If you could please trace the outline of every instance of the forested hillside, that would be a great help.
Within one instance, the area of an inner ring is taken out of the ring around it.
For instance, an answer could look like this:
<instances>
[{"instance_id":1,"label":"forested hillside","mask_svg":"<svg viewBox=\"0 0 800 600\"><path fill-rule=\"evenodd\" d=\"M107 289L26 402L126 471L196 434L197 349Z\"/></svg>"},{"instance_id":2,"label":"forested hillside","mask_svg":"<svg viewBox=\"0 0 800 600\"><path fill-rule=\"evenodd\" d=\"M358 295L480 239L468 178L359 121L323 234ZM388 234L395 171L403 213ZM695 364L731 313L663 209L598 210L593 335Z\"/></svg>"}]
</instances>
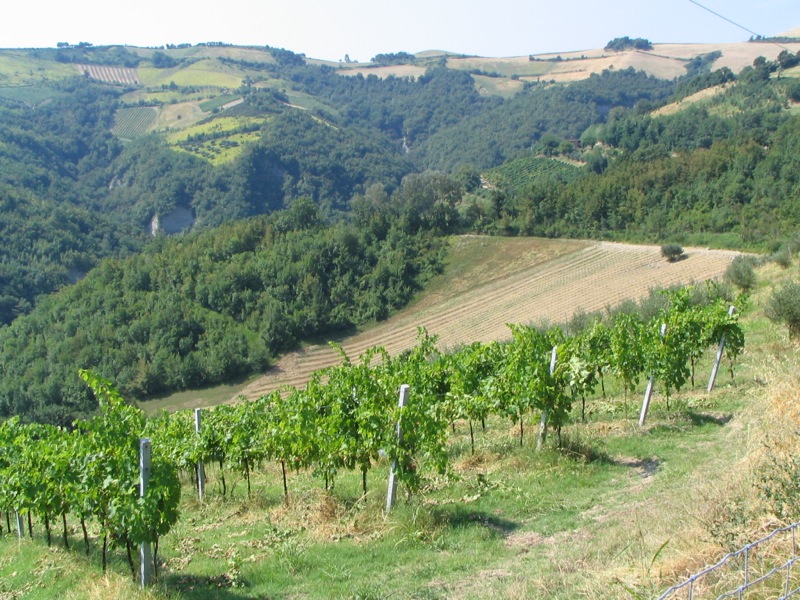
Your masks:
<instances>
[{"instance_id":1,"label":"forested hillside","mask_svg":"<svg viewBox=\"0 0 800 600\"><path fill-rule=\"evenodd\" d=\"M794 110L786 110L800 99L797 80L761 78L744 79L705 101L661 117L639 111L614 111L604 126L587 131L582 140L585 146L598 145L586 155L591 173L569 184L556 185L544 178L531 182L527 188L503 197L500 222L514 232L527 235L609 237L645 240L692 240L735 247L772 248L797 231L800 214L800 166L797 149L800 145L800 122Z\"/></svg>"},{"instance_id":2,"label":"forested hillside","mask_svg":"<svg viewBox=\"0 0 800 600\"><path fill-rule=\"evenodd\" d=\"M692 61L685 78L666 82L633 70L609 70L568 85L528 82L510 99L482 96L471 75L435 60L420 77L343 76L334 67L310 65L302 56L281 49L227 49L214 61L238 87L178 83L163 78L204 61L187 53L171 62L153 53L78 50L64 55L104 65L150 64L139 74L161 84L102 83L88 75L0 89L0 227L4 240L0 255L0 417L12 414L64 423L92 409L76 368L93 368L137 398L222 381L259 371L278 354L305 339L382 318L405 303L441 264L442 236L462 232L676 241L764 249L795 233L800 216L798 84L795 55L783 53L776 62L761 59L740 74L708 70L712 61ZM149 106L163 127L124 141L111 134L120 110ZM178 238L165 238L160 224L179 209L189 216ZM508 162L501 178L480 174Z\"/></svg>"},{"instance_id":3,"label":"forested hillside","mask_svg":"<svg viewBox=\"0 0 800 600\"><path fill-rule=\"evenodd\" d=\"M282 85L315 101L313 111L294 107L279 87L241 87L242 103L220 114L215 108L204 118L210 133L192 135L175 147L165 144L163 135L146 135L124 144L111 134L116 112L126 105L129 88L102 84L84 77L45 83L33 88L3 88L9 95L0 94L0 184L5 184L0 221L4 235L0 301L0 324L30 311L37 298L78 279L105 257L126 255L145 246L152 221L180 209L191 211L194 227L203 228L280 209L303 196L318 202L327 218L336 219L346 212L352 196L377 183L393 191L405 175L430 169L491 168L533 146L544 133L575 139L589 125L602 122L612 106L630 106L642 99L663 99L675 86L632 72L604 74L568 88L536 86L509 101L479 96L470 74L434 66L421 78L343 77L330 67L306 65L301 57L287 51L274 51L279 60L260 66ZM210 139L225 147L226 139L214 133L215 123L232 118L251 119L237 129L224 131L224 135L255 128L256 138L238 149L234 160L214 166L195 150ZM194 88L176 86L178 95L192 95ZM64 54L86 57L89 47ZM105 52L97 60L108 61L118 54ZM27 89L27 96L11 91Z\"/></svg>"},{"instance_id":4,"label":"forested hillside","mask_svg":"<svg viewBox=\"0 0 800 600\"><path fill-rule=\"evenodd\" d=\"M76 375L83 364L110 375L125 392L141 399L157 393L218 383L265 369L271 359L303 339L345 329L372 320L380 319L407 302L441 266L442 241L393 210L364 209L365 226L323 225L314 202L298 199L290 209L265 218L241 221L213 230L172 239L160 237L140 254L121 260L106 260L77 284L43 300L35 310L0 331L3 377L0 386L0 413L65 424L93 409L91 396Z\"/></svg>"}]
</instances>

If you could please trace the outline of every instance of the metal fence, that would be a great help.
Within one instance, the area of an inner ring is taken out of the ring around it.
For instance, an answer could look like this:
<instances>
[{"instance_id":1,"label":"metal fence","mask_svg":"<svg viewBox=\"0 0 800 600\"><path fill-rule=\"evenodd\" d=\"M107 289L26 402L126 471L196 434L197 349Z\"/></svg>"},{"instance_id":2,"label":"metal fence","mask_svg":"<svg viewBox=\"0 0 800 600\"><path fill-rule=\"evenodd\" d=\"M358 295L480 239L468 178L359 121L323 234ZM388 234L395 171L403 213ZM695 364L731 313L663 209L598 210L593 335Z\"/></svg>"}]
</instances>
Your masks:
<instances>
[{"instance_id":1,"label":"metal fence","mask_svg":"<svg viewBox=\"0 0 800 600\"><path fill-rule=\"evenodd\" d=\"M778 529L768 535L724 557L717 563L691 576L682 583L672 586L660 596L659 600L683 598L690 600L701 598L769 598L782 600L797 596L800 599L800 578L797 573L793 574L792 567L798 560L798 530L800 522Z\"/></svg>"}]
</instances>

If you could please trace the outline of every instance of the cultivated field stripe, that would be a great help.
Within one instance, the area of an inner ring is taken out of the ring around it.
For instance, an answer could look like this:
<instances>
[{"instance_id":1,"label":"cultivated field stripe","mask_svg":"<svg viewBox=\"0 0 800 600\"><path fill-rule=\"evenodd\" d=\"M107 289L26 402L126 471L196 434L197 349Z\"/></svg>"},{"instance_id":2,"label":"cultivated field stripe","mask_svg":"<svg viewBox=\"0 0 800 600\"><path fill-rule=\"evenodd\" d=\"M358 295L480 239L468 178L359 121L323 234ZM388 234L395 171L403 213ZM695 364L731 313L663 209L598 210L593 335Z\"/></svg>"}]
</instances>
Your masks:
<instances>
[{"instance_id":1,"label":"cultivated field stripe","mask_svg":"<svg viewBox=\"0 0 800 600\"><path fill-rule=\"evenodd\" d=\"M367 331L340 341L350 359L355 359L370 346L382 345L393 355L414 346L419 326L439 337L439 347L445 349L476 341L504 340L511 338L506 323L564 322L579 310L591 312L614 306L627 299L640 299L654 288L699 282L721 276L738 252L686 248L687 258L675 263L667 263L660 255L660 247L601 242L543 262L535 262L507 277L489 281L481 286L455 295L437 294L435 300L427 298ZM287 355L264 376L246 387L242 392L247 398L254 398L285 385L302 386L314 371L339 362L339 355L326 345L317 345Z\"/></svg>"}]
</instances>

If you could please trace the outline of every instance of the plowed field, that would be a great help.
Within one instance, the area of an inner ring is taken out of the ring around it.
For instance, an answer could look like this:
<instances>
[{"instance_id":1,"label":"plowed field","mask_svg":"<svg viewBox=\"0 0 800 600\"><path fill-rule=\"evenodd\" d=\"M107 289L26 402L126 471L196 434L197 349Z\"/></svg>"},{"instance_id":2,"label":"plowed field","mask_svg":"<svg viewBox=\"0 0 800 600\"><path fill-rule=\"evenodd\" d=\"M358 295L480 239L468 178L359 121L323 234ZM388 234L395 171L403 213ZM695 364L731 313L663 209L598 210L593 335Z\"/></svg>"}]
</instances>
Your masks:
<instances>
[{"instance_id":1,"label":"plowed field","mask_svg":"<svg viewBox=\"0 0 800 600\"><path fill-rule=\"evenodd\" d=\"M510 335L506 323L564 322L580 309L589 312L618 304L624 300L643 298L652 288L696 282L720 277L737 252L687 248L687 259L668 264L660 255L660 247L607 243L528 239L503 240L504 244L478 237L457 239L451 252L480 254L480 245L487 244L486 252L460 274L444 274L446 284L424 296L409 308L368 330L339 341L349 356L355 358L368 347L381 344L393 355L414 345L419 326L439 336L439 348L446 348L469 342L509 339ZM340 361L337 354L327 345L321 343L287 355L269 372L246 387L242 393L251 399L285 384L302 385L312 372ZM499 254L506 259L499 264Z\"/></svg>"}]
</instances>

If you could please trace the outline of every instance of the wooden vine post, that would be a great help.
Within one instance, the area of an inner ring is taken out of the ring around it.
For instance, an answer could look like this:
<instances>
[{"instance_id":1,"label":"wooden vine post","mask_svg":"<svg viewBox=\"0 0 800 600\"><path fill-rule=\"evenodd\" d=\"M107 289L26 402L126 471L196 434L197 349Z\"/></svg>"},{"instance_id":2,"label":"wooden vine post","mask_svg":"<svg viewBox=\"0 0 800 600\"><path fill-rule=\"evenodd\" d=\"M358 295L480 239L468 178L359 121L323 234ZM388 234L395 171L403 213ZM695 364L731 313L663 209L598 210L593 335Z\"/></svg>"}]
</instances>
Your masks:
<instances>
[{"instance_id":1,"label":"wooden vine post","mask_svg":"<svg viewBox=\"0 0 800 600\"><path fill-rule=\"evenodd\" d=\"M197 465L197 480L199 501L203 502L204 497L205 481L204 465L202 461L198 460ZM194 410L195 416L195 431L198 438L200 437L201 427L202 416L201 418L202 409L198 408Z\"/></svg>"},{"instance_id":2,"label":"wooden vine post","mask_svg":"<svg viewBox=\"0 0 800 600\"><path fill-rule=\"evenodd\" d=\"M707 393L711 393L713 390L726 343L726 335L724 332L721 336L719 345L714 364L709 381L707 389ZM734 316L735 308L732 304L728 311L728 316Z\"/></svg>"},{"instance_id":3,"label":"wooden vine post","mask_svg":"<svg viewBox=\"0 0 800 600\"><path fill-rule=\"evenodd\" d=\"M390 513L396 498L397 485L396 476L397 462L395 458L390 469L387 496L385 510L386 514ZM406 404L409 392L409 386L405 384L400 386L399 403L399 408L402 409ZM403 438L400 419L398 419L396 426L396 431L398 447L401 447Z\"/></svg>"},{"instance_id":4,"label":"wooden vine post","mask_svg":"<svg viewBox=\"0 0 800 600\"><path fill-rule=\"evenodd\" d=\"M149 483L151 468L151 442L149 438L142 438L140 441L140 462L139 466L140 474L140 497L144 497ZM151 547L149 542L142 542L140 549L140 572L141 584L143 588L149 585L151 581L153 569Z\"/></svg>"},{"instance_id":5,"label":"wooden vine post","mask_svg":"<svg viewBox=\"0 0 800 600\"><path fill-rule=\"evenodd\" d=\"M19 512L15 512L15 514L17 529L18 538L21 539L25 536L25 527L24 520L22 516Z\"/></svg>"},{"instance_id":6,"label":"wooden vine post","mask_svg":"<svg viewBox=\"0 0 800 600\"><path fill-rule=\"evenodd\" d=\"M537 443L537 450L541 450L546 439L548 412L546 406L543 410L540 424L540 428ZM551 376L554 374L557 360L557 346L553 346L551 354L550 368L549 372Z\"/></svg>"},{"instance_id":7,"label":"wooden vine post","mask_svg":"<svg viewBox=\"0 0 800 600\"><path fill-rule=\"evenodd\" d=\"M654 376L652 373L649 379L644 398L639 421L639 427L643 427L645 423L652 395L654 384ZM663 323L661 327L660 334L661 338L665 337L666 329L666 323Z\"/></svg>"}]
</instances>

